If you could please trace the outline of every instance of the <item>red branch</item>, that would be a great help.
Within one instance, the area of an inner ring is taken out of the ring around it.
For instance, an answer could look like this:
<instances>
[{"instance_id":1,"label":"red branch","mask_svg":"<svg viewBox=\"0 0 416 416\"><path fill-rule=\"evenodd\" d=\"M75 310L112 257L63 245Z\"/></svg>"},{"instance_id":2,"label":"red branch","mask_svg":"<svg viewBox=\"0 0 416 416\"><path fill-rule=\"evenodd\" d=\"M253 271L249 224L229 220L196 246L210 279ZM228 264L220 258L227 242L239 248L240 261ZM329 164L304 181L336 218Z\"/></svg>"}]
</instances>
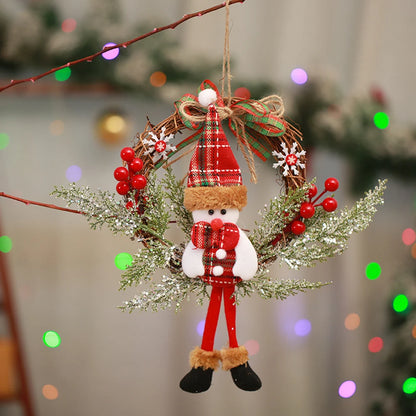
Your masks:
<instances>
[{"instance_id":1,"label":"red branch","mask_svg":"<svg viewBox=\"0 0 416 416\"><path fill-rule=\"evenodd\" d=\"M44 207L57 210L73 213L80 214L84 214L82 211L76 210L71 209L57 206L52 204L48 204L34 201L24 199L11 195L5 194L4 192L0 192L0 197L3 197L18 201L23 203L27 205L35 205Z\"/></svg>"},{"instance_id":2,"label":"red branch","mask_svg":"<svg viewBox=\"0 0 416 416\"><path fill-rule=\"evenodd\" d=\"M19 84L31 81L33 83L38 80L61 69L73 66L82 62L90 62L97 57L110 50L117 48L125 48L134 43L142 40L157 33L170 29L174 29L179 25L195 17L199 17L225 7L226 6L226 2L213 6L213 7L190 14L185 14L182 18L175 22L165 26L153 29L152 31L130 40L111 46L107 46L100 51L86 57L66 63L66 64L54 68L44 73L24 79L16 80L11 80L10 83L0 88L0 92ZM246 0L230 0L229 5L237 3L242 3Z\"/></svg>"}]
</instances>

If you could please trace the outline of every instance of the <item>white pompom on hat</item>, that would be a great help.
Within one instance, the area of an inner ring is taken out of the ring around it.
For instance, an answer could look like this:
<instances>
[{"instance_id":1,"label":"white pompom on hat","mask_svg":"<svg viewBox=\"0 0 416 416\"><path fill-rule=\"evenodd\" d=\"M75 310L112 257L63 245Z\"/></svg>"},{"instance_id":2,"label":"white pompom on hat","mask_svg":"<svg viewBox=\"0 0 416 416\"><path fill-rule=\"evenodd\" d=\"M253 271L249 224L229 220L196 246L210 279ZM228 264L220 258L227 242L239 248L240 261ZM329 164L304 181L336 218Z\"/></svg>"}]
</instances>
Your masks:
<instances>
[{"instance_id":1,"label":"white pompom on hat","mask_svg":"<svg viewBox=\"0 0 416 416\"><path fill-rule=\"evenodd\" d=\"M214 104L217 100L217 95L216 91L210 88L209 88L202 90L198 95L198 100L201 105L207 108L210 104Z\"/></svg>"}]
</instances>

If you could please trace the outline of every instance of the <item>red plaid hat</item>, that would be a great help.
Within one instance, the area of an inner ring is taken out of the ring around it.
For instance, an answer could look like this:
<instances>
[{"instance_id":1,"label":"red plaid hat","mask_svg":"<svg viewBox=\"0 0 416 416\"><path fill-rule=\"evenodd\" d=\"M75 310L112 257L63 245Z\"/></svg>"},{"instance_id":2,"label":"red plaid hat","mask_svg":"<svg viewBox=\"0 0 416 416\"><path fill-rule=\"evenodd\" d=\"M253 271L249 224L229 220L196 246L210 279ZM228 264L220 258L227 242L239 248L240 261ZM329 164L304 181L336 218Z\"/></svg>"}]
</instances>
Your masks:
<instances>
[{"instance_id":1,"label":"red plaid hat","mask_svg":"<svg viewBox=\"0 0 416 416\"><path fill-rule=\"evenodd\" d=\"M247 192L246 188L242 183L241 171L228 142L220 121L219 116L214 104L210 103L202 136L199 140L190 162L187 188L185 191L184 204L187 209L191 211L203 209L237 208L241 210L246 204L247 200L246 196Z\"/></svg>"}]
</instances>

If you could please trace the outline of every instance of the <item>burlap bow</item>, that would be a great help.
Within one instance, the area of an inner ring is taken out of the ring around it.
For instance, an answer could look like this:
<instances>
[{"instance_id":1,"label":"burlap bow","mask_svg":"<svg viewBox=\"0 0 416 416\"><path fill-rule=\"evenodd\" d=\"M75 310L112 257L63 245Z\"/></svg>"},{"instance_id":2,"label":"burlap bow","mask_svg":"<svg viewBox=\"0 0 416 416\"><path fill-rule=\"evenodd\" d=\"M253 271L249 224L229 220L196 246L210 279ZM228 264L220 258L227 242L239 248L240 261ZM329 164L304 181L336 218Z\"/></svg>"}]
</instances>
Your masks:
<instances>
[{"instance_id":1,"label":"burlap bow","mask_svg":"<svg viewBox=\"0 0 416 416\"><path fill-rule=\"evenodd\" d=\"M217 94L216 108L221 120L228 119L228 124L231 131L237 139L238 144L247 162L251 175L251 182L257 182L254 164L253 153L264 161L270 157L270 153L260 140L261 136L278 137L285 134L287 125L283 118L284 108L282 100L279 96L275 95L269 96L260 100L232 98L225 103L216 86L210 80L204 80L200 86L197 93L208 88L215 90ZM202 134L206 117L207 109L200 104L197 97L191 94L185 94L181 99L175 102L175 106L182 121L187 128L197 131L184 141L183 144L188 144L199 139Z\"/></svg>"}]
</instances>

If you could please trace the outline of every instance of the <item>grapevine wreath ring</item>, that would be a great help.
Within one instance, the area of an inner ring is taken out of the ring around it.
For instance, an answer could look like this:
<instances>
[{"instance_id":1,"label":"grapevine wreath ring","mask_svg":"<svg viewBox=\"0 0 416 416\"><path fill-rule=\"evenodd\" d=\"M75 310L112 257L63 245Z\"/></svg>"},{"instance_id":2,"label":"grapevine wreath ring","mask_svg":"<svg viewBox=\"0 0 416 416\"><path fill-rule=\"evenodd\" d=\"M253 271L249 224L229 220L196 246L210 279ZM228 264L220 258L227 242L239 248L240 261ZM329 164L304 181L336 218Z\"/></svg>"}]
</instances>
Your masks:
<instances>
[{"instance_id":1,"label":"grapevine wreath ring","mask_svg":"<svg viewBox=\"0 0 416 416\"><path fill-rule=\"evenodd\" d=\"M107 191L95 193L87 187L83 188L72 184L69 188L57 187L52 194L66 200L69 205L76 205L86 217L93 229L106 225L115 233L122 233L143 246L123 270L120 289L147 283L150 287L122 305L123 310L162 310L174 306L177 310L192 293L200 305L209 296L207 283L200 279L187 278L182 269L182 257L193 226L192 215L183 205L185 187L182 180L177 180L169 166L193 150L204 131L207 107L198 101L201 91L214 90L216 95L215 107L220 120L226 121L248 165L252 183L257 181L254 165L254 155L264 161L274 158L273 168L279 171L285 190L272 199L259 214L261 218L248 236L258 256L258 271L253 279L238 282L235 288L236 303L243 296L256 294L265 299L284 299L291 295L328 284L295 279L280 280L270 277L268 267L277 260L293 269L312 266L344 251L352 233L362 231L368 226L377 210L375 206L381 203L386 181L380 181L378 187L369 192L350 209L335 213L337 202L332 195L319 202L324 193L336 191L339 185L335 178L327 178L323 191L319 195L315 183L306 181L306 153L301 146L302 134L283 118L284 108L282 99L276 95L257 100L237 97L223 98L214 84L206 79L199 87L198 96L186 94L176 101L174 113L157 124L148 121L143 131L137 134L134 145L121 149L122 166L115 168L114 177L117 181L116 190L122 199ZM185 233L187 240L180 243L169 242L165 234L172 222ZM174 146L175 136L186 132L191 134ZM160 281L152 278L159 269L165 272ZM167 170L161 179L155 175L161 166ZM178 152L185 149L182 154L173 159ZM171 219L172 213L177 219Z\"/></svg>"}]
</instances>

